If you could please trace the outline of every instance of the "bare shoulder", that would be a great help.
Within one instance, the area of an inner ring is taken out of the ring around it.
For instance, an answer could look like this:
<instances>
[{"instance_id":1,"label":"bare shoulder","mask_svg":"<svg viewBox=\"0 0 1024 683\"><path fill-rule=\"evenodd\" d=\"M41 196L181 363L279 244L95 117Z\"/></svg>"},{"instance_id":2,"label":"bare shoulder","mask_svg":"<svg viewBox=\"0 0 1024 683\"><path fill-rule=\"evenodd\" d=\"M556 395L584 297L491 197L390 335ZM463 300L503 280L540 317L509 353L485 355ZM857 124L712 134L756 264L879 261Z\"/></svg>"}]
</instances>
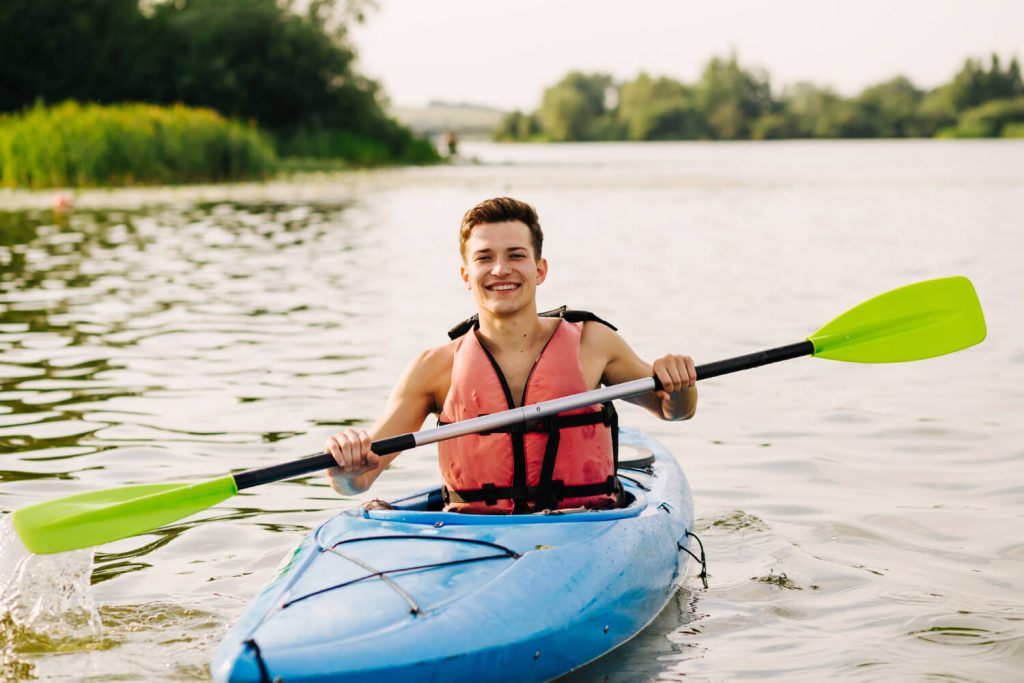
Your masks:
<instances>
[{"instance_id":1,"label":"bare shoulder","mask_svg":"<svg viewBox=\"0 0 1024 683\"><path fill-rule=\"evenodd\" d=\"M424 350L414 359L413 363L418 366L425 372L429 374L434 374L438 372L446 372L450 373L454 358L458 340L453 340L442 345Z\"/></svg>"},{"instance_id":2,"label":"bare shoulder","mask_svg":"<svg viewBox=\"0 0 1024 683\"><path fill-rule=\"evenodd\" d=\"M623 337L617 332L600 323L589 321L585 323L581 344L581 364L588 382L596 378L602 383L608 385L616 384L650 375L651 367L637 355Z\"/></svg>"},{"instance_id":3,"label":"bare shoulder","mask_svg":"<svg viewBox=\"0 0 1024 683\"><path fill-rule=\"evenodd\" d=\"M396 393L429 398L430 412L437 412L442 404L450 386L452 369L457 340L442 345L424 350L411 360L396 388Z\"/></svg>"},{"instance_id":4,"label":"bare shoulder","mask_svg":"<svg viewBox=\"0 0 1024 683\"><path fill-rule=\"evenodd\" d=\"M585 321L582 328L581 346L589 352L613 352L625 345L625 341L618 333L602 323L594 321Z\"/></svg>"},{"instance_id":5,"label":"bare shoulder","mask_svg":"<svg viewBox=\"0 0 1024 683\"><path fill-rule=\"evenodd\" d=\"M603 382L607 383L609 366L614 365L616 359L621 358L629 349L622 337L615 331L603 324L595 321L586 321L583 326L580 347L580 361L586 383L591 388L595 388Z\"/></svg>"}]
</instances>

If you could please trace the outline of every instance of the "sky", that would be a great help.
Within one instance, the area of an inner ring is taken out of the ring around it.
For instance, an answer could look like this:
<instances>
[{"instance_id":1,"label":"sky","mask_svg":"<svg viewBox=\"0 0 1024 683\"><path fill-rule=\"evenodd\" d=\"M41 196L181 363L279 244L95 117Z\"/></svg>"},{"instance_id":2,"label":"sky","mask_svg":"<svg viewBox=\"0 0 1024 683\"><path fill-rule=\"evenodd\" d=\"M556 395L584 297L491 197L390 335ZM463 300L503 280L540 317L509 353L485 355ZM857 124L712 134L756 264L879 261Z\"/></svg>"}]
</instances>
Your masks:
<instances>
[{"instance_id":1,"label":"sky","mask_svg":"<svg viewBox=\"0 0 1024 683\"><path fill-rule=\"evenodd\" d=\"M505 109L535 110L544 90L572 70L609 73L619 79L632 79L640 71L694 83L707 59L735 50L742 65L766 68L774 88L802 81L833 87L845 96L901 73L921 87L931 88L949 80L968 56L986 58L995 51L1006 61L1015 55L1024 60L1024 0L701 0L378 0L364 23L351 30L361 72L381 83L394 106L425 106L430 100L471 103Z\"/></svg>"}]
</instances>

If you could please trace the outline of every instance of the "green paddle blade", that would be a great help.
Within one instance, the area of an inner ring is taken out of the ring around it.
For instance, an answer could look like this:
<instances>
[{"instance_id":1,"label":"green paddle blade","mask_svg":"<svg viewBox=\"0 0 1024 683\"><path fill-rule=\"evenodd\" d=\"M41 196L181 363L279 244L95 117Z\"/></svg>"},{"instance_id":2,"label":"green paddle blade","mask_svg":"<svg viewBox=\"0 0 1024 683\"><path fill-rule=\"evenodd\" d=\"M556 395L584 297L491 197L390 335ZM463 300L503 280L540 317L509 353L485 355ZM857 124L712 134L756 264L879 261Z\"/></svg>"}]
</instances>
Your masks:
<instances>
[{"instance_id":1,"label":"green paddle blade","mask_svg":"<svg viewBox=\"0 0 1024 683\"><path fill-rule=\"evenodd\" d=\"M972 283L966 277L948 277L913 284L884 293L857 306L830 322L808 338L814 344L814 357L853 362L876 363L914 361L954 352L981 342L986 336L986 327L980 303Z\"/></svg>"},{"instance_id":2,"label":"green paddle blade","mask_svg":"<svg viewBox=\"0 0 1024 683\"><path fill-rule=\"evenodd\" d=\"M48 554L90 547L146 532L208 508L237 494L235 479L231 475L199 484L157 484L130 486L75 495L22 508L12 514L13 526L26 548L35 554Z\"/></svg>"}]
</instances>

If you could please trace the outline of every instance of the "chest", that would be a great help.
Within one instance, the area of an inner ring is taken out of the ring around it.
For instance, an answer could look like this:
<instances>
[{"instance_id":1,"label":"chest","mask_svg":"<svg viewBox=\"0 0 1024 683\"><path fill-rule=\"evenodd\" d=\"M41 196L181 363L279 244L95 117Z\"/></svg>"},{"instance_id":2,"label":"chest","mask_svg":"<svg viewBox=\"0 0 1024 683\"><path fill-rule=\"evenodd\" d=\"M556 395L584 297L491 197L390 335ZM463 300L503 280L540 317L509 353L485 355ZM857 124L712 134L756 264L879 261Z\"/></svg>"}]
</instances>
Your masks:
<instances>
[{"instance_id":1,"label":"chest","mask_svg":"<svg viewBox=\"0 0 1024 683\"><path fill-rule=\"evenodd\" d=\"M518 406L522 405L528 382L538 362L541 349L524 349L520 351L511 351L493 355L493 359L505 381L514 405Z\"/></svg>"}]
</instances>

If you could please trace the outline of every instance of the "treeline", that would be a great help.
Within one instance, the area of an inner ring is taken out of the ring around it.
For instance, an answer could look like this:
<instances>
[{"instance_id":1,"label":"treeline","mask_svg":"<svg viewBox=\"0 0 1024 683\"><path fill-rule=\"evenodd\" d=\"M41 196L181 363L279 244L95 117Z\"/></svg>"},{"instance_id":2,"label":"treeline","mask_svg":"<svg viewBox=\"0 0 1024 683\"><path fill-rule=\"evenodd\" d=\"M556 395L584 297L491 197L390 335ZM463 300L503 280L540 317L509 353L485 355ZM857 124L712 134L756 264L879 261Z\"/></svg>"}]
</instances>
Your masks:
<instances>
[{"instance_id":1,"label":"treeline","mask_svg":"<svg viewBox=\"0 0 1024 683\"><path fill-rule=\"evenodd\" d=\"M347 25L359 20L366 0L29 0L5 0L0 7L0 112L20 112L42 103L52 106L68 100L96 104L147 103L212 109L226 117L255 125L271 134L278 154L285 156L344 158L361 164L432 162L438 158L434 147L386 115L380 86L354 69L355 53L347 36Z\"/></svg>"},{"instance_id":2,"label":"treeline","mask_svg":"<svg viewBox=\"0 0 1024 683\"><path fill-rule=\"evenodd\" d=\"M846 98L827 88L801 83L774 93L766 70L741 66L735 54L727 58L713 58L706 64L697 83L689 84L641 73L632 81L618 82L607 74L572 72L544 92L541 107L534 113L513 112L505 117L493 137L504 141L690 140L722 140L818 138L987 137L1024 137L1024 85L1016 57L1004 67L995 54L988 64L969 58L950 82L928 92L902 76L865 88L856 97Z\"/></svg>"}]
</instances>

